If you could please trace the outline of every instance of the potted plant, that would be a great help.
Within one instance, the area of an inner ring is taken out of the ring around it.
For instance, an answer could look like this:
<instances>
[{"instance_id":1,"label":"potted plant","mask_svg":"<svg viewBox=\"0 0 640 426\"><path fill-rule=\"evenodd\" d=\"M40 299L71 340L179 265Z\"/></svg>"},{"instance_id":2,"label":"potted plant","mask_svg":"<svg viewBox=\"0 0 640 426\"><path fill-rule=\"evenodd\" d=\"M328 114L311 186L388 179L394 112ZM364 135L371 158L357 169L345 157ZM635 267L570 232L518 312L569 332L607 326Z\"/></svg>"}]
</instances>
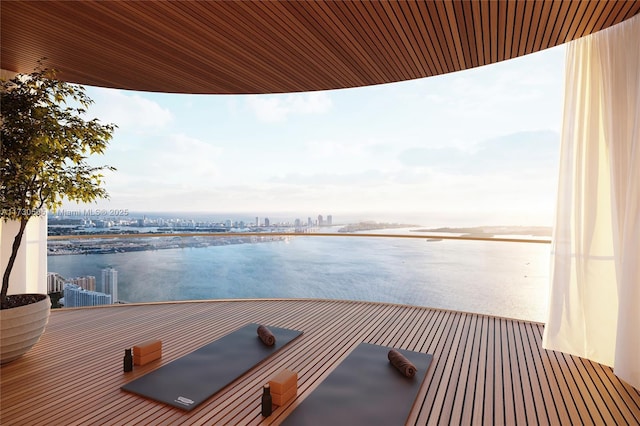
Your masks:
<instances>
[{"instance_id":1,"label":"potted plant","mask_svg":"<svg viewBox=\"0 0 640 426\"><path fill-rule=\"evenodd\" d=\"M33 216L46 215L46 211L60 207L63 199L79 202L88 202L107 197L106 191L101 187L102 171L114 169L108 166L92 166L87 161L89 154L103 154L115 128L114 124L103 124L96 119L85 120L86 109L93 101L86 95L84 87L57 80L55 70L45 68L40 61L38 68L30 74L19 74L9 80L1 80L0 196L0 206L3 232L10 228L18 229L11 245L10 256L2 272L2 286L0 294L0 363L4 364L17 358L30 349L39 339L48 321L50 302L46 294L8 294L11 274L18 256L28 222Z\"/></svg>"}]
</instances>

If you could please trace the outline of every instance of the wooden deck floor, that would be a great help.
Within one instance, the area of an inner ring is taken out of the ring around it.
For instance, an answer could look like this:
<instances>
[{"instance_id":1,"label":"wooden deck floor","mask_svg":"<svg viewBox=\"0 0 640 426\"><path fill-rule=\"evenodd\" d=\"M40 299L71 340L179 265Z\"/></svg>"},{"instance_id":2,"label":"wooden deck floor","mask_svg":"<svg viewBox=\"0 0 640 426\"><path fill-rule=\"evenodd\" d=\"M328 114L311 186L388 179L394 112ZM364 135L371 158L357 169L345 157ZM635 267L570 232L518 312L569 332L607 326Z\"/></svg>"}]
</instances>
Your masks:
<instances>
[{"instance_id":1,"label":"wooden deck floor","mask_svg":"<svg viewBox=\"0 0 640 426\"><path fill-rule=\"evenodd\" d=\"M140 424L169 425L278 424L320 383L358 343L367 342L434 354L434 359L409 418L408 424L618 424L640 424L640 393L614 376L609 368L589 361L540 348L543 325L480 315L388 304L322 300L253 300L249 301L216 301L133 305L53 311L46 332L38 344L24 357L1 368L1 401L0 424L5 425L125 425ZM248 323L253 322L305 331L303 336L192 411L187 412L121 391L120 386ZM267 419L261 418L259 404L262 384L283 367L299 372L299 393L296 400L278 409ZM123 349L150 338L163 339L163 359L126 374L122 372Z\"/></svg>"}]
</instances>

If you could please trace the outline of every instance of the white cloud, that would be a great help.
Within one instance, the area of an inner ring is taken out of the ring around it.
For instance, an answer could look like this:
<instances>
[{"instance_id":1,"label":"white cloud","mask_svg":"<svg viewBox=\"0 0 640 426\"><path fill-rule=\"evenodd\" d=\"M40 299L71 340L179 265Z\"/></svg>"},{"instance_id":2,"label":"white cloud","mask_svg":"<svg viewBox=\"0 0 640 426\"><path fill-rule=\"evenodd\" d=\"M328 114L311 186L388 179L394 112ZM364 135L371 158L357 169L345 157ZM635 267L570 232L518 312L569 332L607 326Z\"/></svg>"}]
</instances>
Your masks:
<instances>
[{"instance_id":1,"label":"white cloud","mask_svg":"<svg viewBox=\"0 0 640 426\"><path fill-rule=\"evenodd\" d=\"M366 186L377 185L385 182L391 178L389 174L378 170L365 170L367 171L348 173L323 173L309 174L291 173L281 177L274 177L269 180L270 183L283 184L288 184L298 186L308 185L315 186L330 186L334 185L339 186L353 185Z\"/></svg>"},{"instance_id":2,"label":"white cloud","mask_svg":"<svg viewBox=\"0 0 640 426\"><path fill-rule=\"evenodd\" d=\"M560 130L562 106L562 79L564 46L547 51L457 73L453 73L419 80L415 86L410 82L398 83L398 89L390 90L386 97L399 105L398 109L403 111L411 121L406 120L402 123L406 127L419 123L432 146L457 148L463 150L473 149L478 142L504 134L532 130L550 129L556 131ZM410 111L405 105L414 107Z\"/></svg>"},{"instance_id":3,"label":"white cloud","mask_svg":"<svg viewBox=\"0 0 640 426\"><path fill-rule=\"evenodd\" d=\"M502 135L498 137L478 142L472 150L463 150L456 147L437 148L429 147L415 146L405 150L398 155L399 161L405 166L415 168L427 167L457 173L470 173L479 176L497 172L507 173L519 176L526 172L541 175L555 174L558 166L559 146L560 135L552 131L527 131Z\"/></svg>"},{"instance_id":4,"label":"white cloud","mask_svg":"<svg viewBox=\"0 0 640 426\"><path fill-rule=\"evenodd\" d=\"M291 102L291 107L293 111L299 114L307 114L322 113L326 112L330 109L332 102L328 94L320 92L314 92L305 94L289 95L289 102Z\"/></svg>"},{"instance_id":5,"label":"white cloud","mask_svg":"<svg viewBox=\"0 0 640 426\"><path fill-rule=\"evenodd\" d=\"M159 144L153 156L146 160L157 168L155 175L164 181L169 180L173 182L186 182L191 186L199 187L206 184L206 180L219 176L219 168L216 163L223 152L222 148L210 143L182 134L175 134ZM166 170L166 173L160 173L159 170Z\"/></svg>"},{"instance_id":6,"label":"white cloud","mask_svg":"<svg viewBox=\"0 0 640 426\"><path fill-rule=\"evenodd\" d=\"M141 147L137 146L117 161L107 162L116 167L118 171L105 173L106 187L113 201L126 204L126 208L135 209L134 205L139 202L146 204L151 200L155 200L160 204L164 201L175 204L171 198L181 193L190 191L199 192L215 184L221 179L220 158L224 150L212 143L182 134L172 134L154 141L154 145Z\"/></svg>"},{"instance_id":7,"label":"white cloud","mask_svg":"<svg viewBox=\"0 0 640 426\"><path fill-rule=\"evenodd\" d=\"M326 112L332 107L332 101L328 94L320 92L314 92L312 93L304 93L284 95L275 95L271 96L257 95L247 96L246 101L247 105L251 111L255 114L258 120L264 122L281 122L286 120L289 115L298 115L321 114Z\"/></svg>"},{"instance_id":8,"label":"white cloud","mask_svg":"<svg viewBox=\"0 0 640 426\"><path fill-rule=\"evenodd\" d=\"M138 94L110 89L98 88L92 88L88 93L95 102L89 110L89 115L97 117L103 122L116 124L120 130L140 132L150 128L152 129L166 127L173 119L173 115L169 109L163 107L157 103Z\"/></svg>"},{"instance_id":9,"label":"white cloud","mask_svg":"<svg viewBox=\"0 0 640 426\"><path fill-rule=\"evenodd\" d=\"M366 154L367 147L373 144L366 141L346 141L320 140L312 140L305 143L307 155L317 159L324 159L338 157L359 157Z\"/></svg>"}]
</instances>

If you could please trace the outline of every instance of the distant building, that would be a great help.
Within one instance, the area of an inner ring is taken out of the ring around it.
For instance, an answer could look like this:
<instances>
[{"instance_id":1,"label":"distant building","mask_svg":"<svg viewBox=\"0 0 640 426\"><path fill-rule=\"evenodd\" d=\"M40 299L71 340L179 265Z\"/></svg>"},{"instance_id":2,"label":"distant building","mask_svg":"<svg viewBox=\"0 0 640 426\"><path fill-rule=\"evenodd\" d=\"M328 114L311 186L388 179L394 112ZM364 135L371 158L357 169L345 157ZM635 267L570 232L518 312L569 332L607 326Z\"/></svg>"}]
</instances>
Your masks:
<instances>
[{"instance_id":1,"label":"distant building","mask_svg":"<svg viewBox=\"0 0 640 426\"><path fill-rule=\"evenodd\" d=\"M311 217L308 217L307 224L308 227L310 227L314 224L312 224L312 220Z\"/></svg>"},{"instance_id":2,"label":"distant building","mask_svg":"<svg viewBox=\"0 0 640 426\"><path fill-rule=\"evenodd\" d=\"M256 217L255 220L255 226L258 227L259 225L259 217Z\"/></svg>"},{"instance_id":3,"label":"distant building","mask_svg":"<svg viewBox=\"0 0 640 426\"><path fill-rule=\"evenodd\" d=\"M64 288L65 279L59 274L50 271L47 275L47 293L55 293L62 292Z\"/></svg>"},{"instance_id":4,"label":"distant building","mask_svg":"<svg viewBox=\"0 0 640 426\"><path fill-rule=\"evenodd\" d=\"M270 225L270 223L269 218L265 218L264 222L264 226L267 227L271 226Z\"/></svg>"},{"instance_id":5,"label":"distant building","mask_svg":"<svg viewBox=\"0 0 640 426\"><path fill-rule=\"evenodd\" d=\"M318 215L318 226L322 226L323 224L323 217L322 215Z\"/></svg>"},{"instance_id":6,"label":"distant building","mask_svg":"<svg viewBox=\"0 0 640 426\"><path fill-rule=\"evenodd\" d=\"M112 297L113 296L98 292L86 290L74 284L67 283L64 287L64 307L75 307L92 306L112 304Z\"/></svg>"},{"instance_id":7,"label":"distant building","mask_svg":"<svg viewBox=\"0 0 640 426\"><path fill-rule=\"evenodd\" d=\"M118 301L118 278L117 271L110 267L102 270L102 286L101 291L106 294L111 295L112 299L114 303Z\"/></svg>"},{"instance_id":8,"label":"distant building","mask_svg":"<svg viewBox=\"0 0 640 426\"><path fill-rule=\"evenodd\" d=\"M91 291L96 291L96 280L95 276L85 276L81 277L78 277L67 280L66 282L76 285L86 290Z\"/></svg>"},{"instance_id":9,"label":"distant building","mask_svg":"<svg viewBox=\"0 0 640 426\"><path fill-rule=\"evenodd\" d=\"M328 215L327 218L327 225L332 225L332 215Z\"/></svg>"}]
</instances>

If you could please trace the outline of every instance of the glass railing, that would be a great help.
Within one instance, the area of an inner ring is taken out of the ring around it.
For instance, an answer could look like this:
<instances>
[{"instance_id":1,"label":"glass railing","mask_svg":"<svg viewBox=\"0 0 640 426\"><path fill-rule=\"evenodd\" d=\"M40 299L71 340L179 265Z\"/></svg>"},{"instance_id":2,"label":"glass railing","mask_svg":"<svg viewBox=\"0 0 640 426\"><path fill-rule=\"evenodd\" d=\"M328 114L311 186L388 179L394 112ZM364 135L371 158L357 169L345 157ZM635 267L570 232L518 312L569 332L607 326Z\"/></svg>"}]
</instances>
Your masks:
<instances>
[{"instance_id":1,"label":"glass railing","mask_svg":"<svg viewBox=\"0 0 640 426\"><path fill-rule=\"evenodd\" d=\"M316 298L387 302L456 310L536 321L545 321L547 301L550 247L548 238L501 235L494 237L440 233L418 233L406 230L354 233L318 232L312 234L291 232L219 233L194 233L72 236L48 237L48 271L59 274L67 280L77 277L95 276L95 290L109 292L102 288L102 271L107 268L117 271L117 300L122 303L212 299L279 298Z\"/></svg>"}]
</instances>

